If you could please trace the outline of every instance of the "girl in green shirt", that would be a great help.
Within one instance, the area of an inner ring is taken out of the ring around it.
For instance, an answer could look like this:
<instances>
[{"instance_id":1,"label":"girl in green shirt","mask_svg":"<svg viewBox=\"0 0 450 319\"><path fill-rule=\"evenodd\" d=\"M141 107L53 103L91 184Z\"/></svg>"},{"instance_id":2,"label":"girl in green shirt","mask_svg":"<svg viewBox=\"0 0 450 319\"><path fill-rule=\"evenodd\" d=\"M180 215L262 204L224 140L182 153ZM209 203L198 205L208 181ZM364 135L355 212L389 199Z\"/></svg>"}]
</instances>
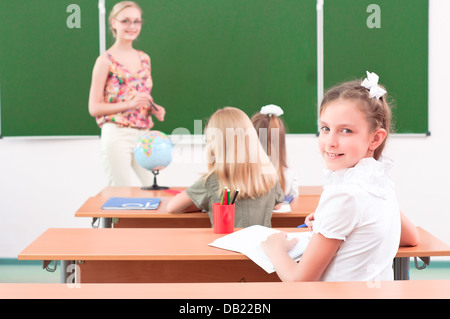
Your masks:
<instances>
[{"instance_id":1,"label":"girl in green shirt","mask_svg":"<svg viewBox=\"0 0 450 319\"><path fill-rule=\"evenodd\" d=\"M284 194L278 181L277 173L261 144L253 124L247 115L239 109L231 107L226 107L217 111L211 116L205 129L208 172L186 190L176 195L168 204L167 208L170 213L183 213L200 209L207 212L212 222L212 203L220 202L222 193L225 187L229 188L232 195L239 188L239 192L235 204L235 227L239 228L255 225L271 226L272 210L280 208L284 198Z\"/></svg>"}]
</instances>

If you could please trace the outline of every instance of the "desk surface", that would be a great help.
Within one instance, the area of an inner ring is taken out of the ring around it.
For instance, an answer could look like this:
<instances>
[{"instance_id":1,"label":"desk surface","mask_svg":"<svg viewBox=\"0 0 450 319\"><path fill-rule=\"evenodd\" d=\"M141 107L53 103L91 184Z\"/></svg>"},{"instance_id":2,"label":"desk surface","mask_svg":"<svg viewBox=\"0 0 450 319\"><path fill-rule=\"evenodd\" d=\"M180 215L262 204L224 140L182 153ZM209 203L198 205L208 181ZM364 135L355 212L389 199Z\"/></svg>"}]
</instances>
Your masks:
<instances>
[{"instance_id":1,"label":"desk surface","mask_svg":"<svg viewBox=\"0 0 450 319\"><path fill-rule=\"evenodd\" d=\"M138 227L157 227L161 228L172 227L211 227L208 215L201 212L197 212L178 214L173 214L167 213L167 204L174 195L169 192L174 191L183 191L185 187L172 188L168 191L162 190L143 190L139 187L105 187L102 191L95 196L88 198L86 202L75 212L75 217L102 218L118 218L122 220L115 227L137 228ZM299 189L299 195L290 204L291 212L287 213L278 212L273 214L272 219L272 225L275 227L293 227L303 223L305 217L316 210L322 190L322 186L301 186ZM157 210L102 210L101 208L108 198L113 196L118 197L156 197L161 198L161 203ZM132 221L134 219L139 221Z\"/></svg>"},{"instance_id":2,"label":"desk surface","mask_svg":"<svg viewBox=\"0 0 450 319\"><path fill-rule=\"evenodd\" d=\"M65 284L0 284L0 299L25 299L29 298L54 299L77 298L88 299L92 298L131 299L138 299L142 298L151 299L236 299L324 299L333 298L342 299L349 298L354 299L377 298L388 299L392 298L397 299L450 299L450 280L417 280L413 281L394 281L373 283L374 287L365 282L335 282L273 283L184 283L120 284L81 284L76 287Z\"/></svg>"},{"instance_id":3,"label":"desk surface","mask_svg":"<svg viewBox=\"0 0 450 319\"><path fill-rule=\"evenodd\" d=\"M99 192L96 196L110 197L111 196L136 197L169 196L174 196L170 192L174 190L179 191L185 190L188 187L171 187L169 191L161 190L142 190L141 187L120 187L108 186ZM323 190L323 186L318 185L316 186L299 186L299 196L305 195L312 196L320 196Z\"/></svg>"},{"instance_id":4,"label":"desk surface","mask_svg":"<svg viewBox=\"0 0 450 319\"><path fill-rule=\"evenodd\" d=\"M109 197L95 196L96 197L91 197L79 208L75 214L75 217L103 217L112 218L116 217L121 218L157 218L180 219L209 218L206 213L198 212L175 214L167 213L167 205L171 198L166 196L153 196L158 197L162 200L157 210L104 210L100 207L106 202ZM290 205L292 211L287 213L279 212L273 213L274 216L282 218L283 217L305 217L316 210L320 197L312 195L306 195L295 198Z\"/></svg>"},{"instance_id":5,"label":"desk surface","mask_svg":"<svg viewBox=\"0 0 450 319\"><path fill-rule=\"evenodd\" d=\"M59 229L51 228L46 231L21 252L18 256L18 260L249 260L245 255L238 253L209 246L207 245L224 234L215 234L211 228L145 228L131 229L127 228L119 229ZM417 257L440 256L450 256L450 247L423 229L418 227L420 235L420 243L415 247L400 247L396 257ZM283 228L287 232L304 231L306 229L289 228Z\"/></svg>"}]
</instances>

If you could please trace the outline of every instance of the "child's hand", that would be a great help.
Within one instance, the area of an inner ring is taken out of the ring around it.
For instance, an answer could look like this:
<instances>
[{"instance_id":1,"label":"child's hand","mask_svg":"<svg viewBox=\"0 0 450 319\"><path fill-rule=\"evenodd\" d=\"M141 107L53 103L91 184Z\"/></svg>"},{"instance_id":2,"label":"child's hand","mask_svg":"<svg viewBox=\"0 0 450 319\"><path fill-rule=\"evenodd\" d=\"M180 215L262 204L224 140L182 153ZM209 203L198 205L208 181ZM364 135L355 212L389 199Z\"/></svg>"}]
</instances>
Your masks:
<instances>
[{"instance_id":1,"label":"child's hand","mask_svg":"<svg viewBox=\"0 0 450 319\"><path fill-rule=\"evenodd\" d=\"M312 213L308 215L305 219L305 223L308 227L311 232L313 230L314 214L315 213Z\"/></svg>"},{"instance_id":2,"label":"child's hand","mask_svg":"<svg viewBox=\"0 0 450 319\"><path fill-rule=\"evenodd\" d=\"M298 240L297 238L294 238L290 240L287 239L287 234L284 232L279 232L269 236L266 240L262 242L262 245L263 249L268 256L271 256L273 252L282 251L288 252L290 249L294 247Z\"/></svg>"}]
</instances>

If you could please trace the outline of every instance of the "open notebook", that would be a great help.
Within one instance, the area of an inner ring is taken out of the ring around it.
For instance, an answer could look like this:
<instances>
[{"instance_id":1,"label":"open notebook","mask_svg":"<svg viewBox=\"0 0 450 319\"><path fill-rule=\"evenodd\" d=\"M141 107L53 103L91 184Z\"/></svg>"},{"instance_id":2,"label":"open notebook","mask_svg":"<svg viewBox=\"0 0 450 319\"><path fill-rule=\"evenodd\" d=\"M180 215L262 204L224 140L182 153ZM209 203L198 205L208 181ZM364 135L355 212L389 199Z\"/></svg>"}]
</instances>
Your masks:
<instances>
[{"instance_id":1,"label":"open notebook","mask_svg":"<svg viewBox=\"0 0 450 319\"><path fill-rule=\"evenodd\" d=\"M270 260L265 253L260 243L265 240L269 235L281 231L274 229L258 225L254 225L224 236L217 239L208 245L241 253L245 255L266 271L268 273L273 273L275 270ZM291 232L287 234L287 238L291 239L295 237L298 238L298 242L289 252L289 254L293 260L298 261L305 250L311 236L311 232Z\"/></svg>"}]
</instances>

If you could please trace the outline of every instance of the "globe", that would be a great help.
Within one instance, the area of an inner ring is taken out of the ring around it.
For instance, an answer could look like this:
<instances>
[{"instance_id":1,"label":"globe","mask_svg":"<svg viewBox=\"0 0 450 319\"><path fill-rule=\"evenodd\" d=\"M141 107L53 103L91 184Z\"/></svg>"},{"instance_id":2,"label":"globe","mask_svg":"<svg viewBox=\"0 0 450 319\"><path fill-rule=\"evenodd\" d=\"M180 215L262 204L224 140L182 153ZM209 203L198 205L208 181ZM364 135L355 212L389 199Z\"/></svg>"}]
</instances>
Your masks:
<instances>
[{"instance_id":1,"label":"globe","mask_svg":"<svg viewBox=\"0 0 450 319\"><path fill-rule=\"evenodd\" d=\"M143 189L166 189L169 187L158 186L156 180L156 176L159 172L170 164L172 160L173 144L169 137L163 132L152 130L140 136L134 150L134 156L139 165L146 169L151 171L154 175L154 184L150 187L143 187Z\"/></svg>"}]
</instances>

